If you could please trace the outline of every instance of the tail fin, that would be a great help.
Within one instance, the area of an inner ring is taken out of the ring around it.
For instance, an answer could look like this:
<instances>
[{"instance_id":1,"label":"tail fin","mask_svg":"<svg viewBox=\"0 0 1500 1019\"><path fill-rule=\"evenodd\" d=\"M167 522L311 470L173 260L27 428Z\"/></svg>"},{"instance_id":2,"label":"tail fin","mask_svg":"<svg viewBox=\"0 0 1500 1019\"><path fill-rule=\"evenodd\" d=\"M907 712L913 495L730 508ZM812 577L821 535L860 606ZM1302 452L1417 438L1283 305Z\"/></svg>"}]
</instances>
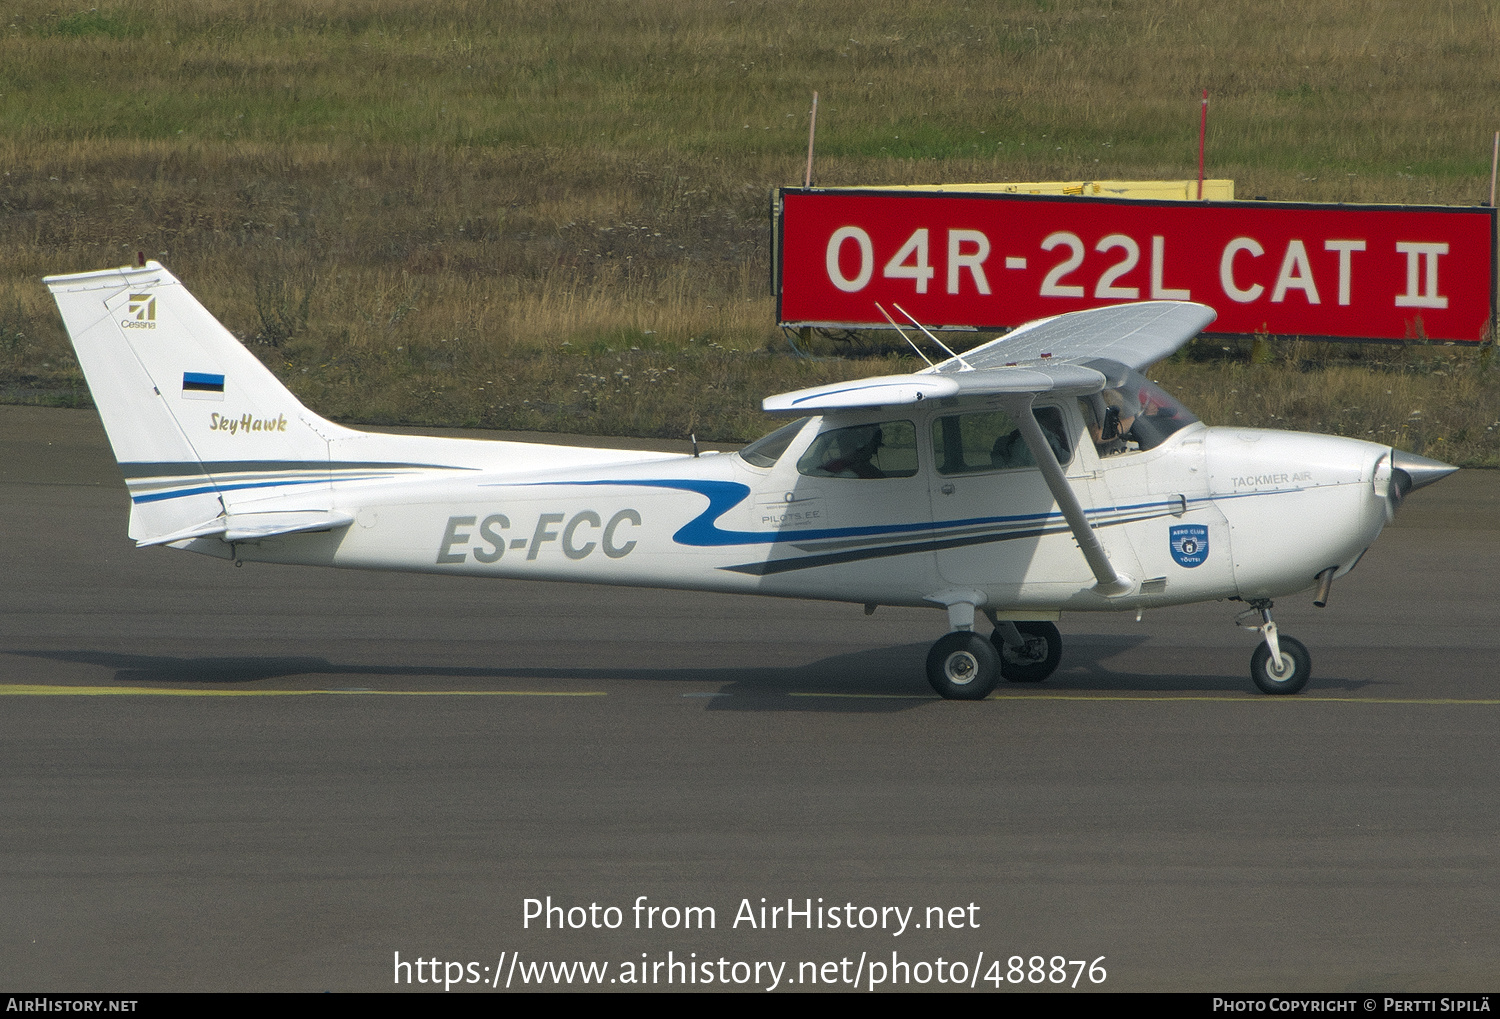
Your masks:
<instances>
[{"instance_id":1,"label":"tail fin","mask_svg":"<svg viewBox=\"0 0 1500 1019\"><path fill-rule=\"evenodd\" d=\"M129 535L142 543L157 543L188 531L196 531L263 496L280 496L278 509L316 511L329 507L329 440L352 433L311 413L161 265L153 261L141 267L45 278L54 296L133 500Z\"/></svg>"}]
</instances>

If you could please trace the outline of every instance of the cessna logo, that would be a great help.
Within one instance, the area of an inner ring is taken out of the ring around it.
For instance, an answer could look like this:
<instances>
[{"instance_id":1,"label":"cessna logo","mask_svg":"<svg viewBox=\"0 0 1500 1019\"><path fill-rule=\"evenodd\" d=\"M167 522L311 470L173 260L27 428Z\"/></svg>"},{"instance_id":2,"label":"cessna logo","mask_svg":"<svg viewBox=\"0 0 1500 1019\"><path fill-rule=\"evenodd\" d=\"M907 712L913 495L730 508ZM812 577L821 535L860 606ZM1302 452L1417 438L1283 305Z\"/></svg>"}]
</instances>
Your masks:
<instances>
[{"instance_id":1,"label":"cessna logo","mask_svg":"<svg viewBox=\"0 0 1500 1019\"><path fill-rule=\"evenodd\" d=\"M126 309L126 318L122 319L120 324L123 328L150 329L156 329L156 298L148 294L131 294Z\"/></svg>"}]
</instances>

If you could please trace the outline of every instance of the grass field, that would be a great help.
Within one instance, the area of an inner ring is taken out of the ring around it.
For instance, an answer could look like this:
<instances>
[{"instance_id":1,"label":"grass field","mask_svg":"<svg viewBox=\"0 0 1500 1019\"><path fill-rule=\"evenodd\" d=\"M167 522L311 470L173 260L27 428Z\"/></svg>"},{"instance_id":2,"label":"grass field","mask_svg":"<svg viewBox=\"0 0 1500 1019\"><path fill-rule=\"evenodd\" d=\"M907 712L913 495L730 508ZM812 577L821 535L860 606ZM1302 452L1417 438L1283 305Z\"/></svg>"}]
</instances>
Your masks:
<instances>
[{"instance_id":1,"label":"grass field","mask_svg":"<svg viewBox=\"0 0 1500 1019\"><path fill-rule=\"evenodd\" d=\"M798 360L777 331L767 287L767 191L801 179L810 92L820 91L818 183L1189 177L1195 170L1198 90L1210 88L1209 174L1236 179L1239 192L1285 199L1473 204L1488 197L1490 139L1500 117L1500 8L1492 3L1150 3L768 2L422 3L393 0L103 3L90 10L11 0L0 22L0 398L66 402L81 384L40 275L128 263L138 250L163 261L314 408L342 420L743 439L767 429L757 401L769 392L906 366L881 348L854 359ZM1285 343L1261 366L1210 346L1155 372L1207 420L1375 435L1468 465L1500 465L1500 377L1473 353L1421 348L1346 351Z\"/></svg>"}]
</instances>

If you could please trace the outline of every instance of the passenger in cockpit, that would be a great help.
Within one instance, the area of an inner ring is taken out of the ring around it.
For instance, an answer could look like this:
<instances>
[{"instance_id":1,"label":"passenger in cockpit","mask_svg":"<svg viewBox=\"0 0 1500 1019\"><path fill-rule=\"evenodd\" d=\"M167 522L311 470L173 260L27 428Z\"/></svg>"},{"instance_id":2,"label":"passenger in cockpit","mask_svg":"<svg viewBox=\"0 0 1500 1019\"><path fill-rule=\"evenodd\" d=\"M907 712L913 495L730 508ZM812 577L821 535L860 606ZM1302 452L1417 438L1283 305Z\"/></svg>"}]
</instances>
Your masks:
<instances>
[{"instance_id":1,"label":"passenger in cockpit","mask_svg":"<svg viewBox=\"0 0 1500 1019\"><path fill-rule=\"evenodd\" d=\"M991 462L994 467L1004 469L1036 466L1036 461L1018 428L997 438L991 450ZM1062 426L1060 416L1053 410L1049 413L1036 413L1036 419L1047 441L1059 463L1066 463L1071 457L1067 440L1061 431Z\"/></svg>"}]
</instances>

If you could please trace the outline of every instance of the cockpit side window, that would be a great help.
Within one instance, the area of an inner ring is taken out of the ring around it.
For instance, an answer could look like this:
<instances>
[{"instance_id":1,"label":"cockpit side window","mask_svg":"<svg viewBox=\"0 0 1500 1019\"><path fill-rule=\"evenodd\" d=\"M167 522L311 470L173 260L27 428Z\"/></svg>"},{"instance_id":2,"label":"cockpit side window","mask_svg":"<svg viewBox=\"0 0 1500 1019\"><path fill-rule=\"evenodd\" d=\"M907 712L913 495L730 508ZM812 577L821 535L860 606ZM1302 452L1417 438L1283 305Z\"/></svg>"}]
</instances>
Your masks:
<instances>
[{"instance_id":1,"label":"cockpit side window","mask_svg":"<svg viewBox=\"0 0 1500 1019\"><path fill-rule=\"evenodd\" d=\"M914 425L910 421L896 420L834 429L820 434L798 461L798 471L806 476L871 479L911 477L917 473L917 457Z\"/></svg>"},{"instance_id":2,"label":"cockpit side window","mask_svg":"<svg viewBox=\"0 0 1500 1019\"><path fill-rule=\"evenodd\" d=\"M739 455L747 462L757 467L768 468L775 466L781 456L806 425L811 418L802 417L778 429L740 450Z\"/></svg>"},{"instance_id":3,"label":"cockpit side window","mask_svg":"<svg viewBox=\"0 0 1500 1019\"><path fill-rule=\"evenodd\" d=\"M945 475L982 472L1035 466L1035 461L1012 417L1003 410L943 416L933 420L931 437L938 473ZM1072 457L1071 446L1060 408L1043 406L1034 408L1033 413L1060 464L1068 464Z\"/></svg>"}]
</instances>

